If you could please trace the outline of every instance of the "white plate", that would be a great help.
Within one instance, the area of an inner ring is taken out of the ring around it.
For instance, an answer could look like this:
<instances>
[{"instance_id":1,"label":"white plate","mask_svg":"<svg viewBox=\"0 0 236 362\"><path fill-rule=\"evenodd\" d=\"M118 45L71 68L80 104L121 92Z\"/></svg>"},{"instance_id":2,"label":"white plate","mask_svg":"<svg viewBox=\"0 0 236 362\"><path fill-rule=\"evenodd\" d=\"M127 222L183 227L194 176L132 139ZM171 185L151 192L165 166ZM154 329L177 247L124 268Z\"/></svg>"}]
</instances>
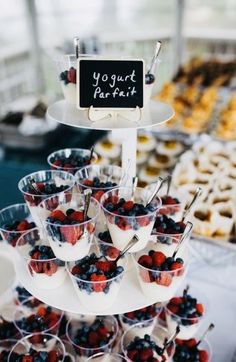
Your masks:
<instances>
[{"instance_id":1,"label":"white plate","mask_svg":"<svg viewBox=\"0 0 236 362\"><path fill-rule=\"evenodd\" d=\"M63 285L53 290L47 290L39 289L34 283L28 272L24 263L18 256L15 260L15 264L18 277L22 285L32 294L40 300L52 306L65 311L77 314L82 314L93 315L97 314L82 306L79 301L69 276L67 276ZM134 310L145 307L157 302L161 302L165 300L157 300L150 296L150 298L145 297L142 293L136 276L136 271L134 267L132 270L126 272L123 280L122 281L121 287L116 300L112 307L102 312L99 312L99 315L107 315L122 314Z\"/></svg>"},{"instance_id":2,"label":"white plate","mask_svg":"<svg viewBox=\"0 0 236 362\"><path fill-rule=\"evenodd\" d=\"M128 120L124 118L119 116L115 119L108 118L94 122L91 122L87 117L87 112L76 109L75 106L68 103L64 100L56 102L49 107L47 111L47 118L58 122L67 125L80 128L92 129L107 130L129 128L139 129L144 128L153 127L165 122L172 118L174 116L174 112L173 108L169 105L165 103L151 100L150 105L147 109L143 110L143 115L141 120L137 123Z\"/></svg>"},{"instance_id":3,"label":"white plate","mask_svg":"<svg viewBox=\"0 0 236 362\"><path fill-rule=\"evenodd\" d=\"M12 251L12 247L7 245L2 242L1 241L0 250L0 274L1 278L0 285L0 306L1 306L7 303L11 300L12 296L12 291L15 286L16 279L16 275L14 265L12 261L13 259L12 255L13 255Z\"/></svg>"}]
</instances>

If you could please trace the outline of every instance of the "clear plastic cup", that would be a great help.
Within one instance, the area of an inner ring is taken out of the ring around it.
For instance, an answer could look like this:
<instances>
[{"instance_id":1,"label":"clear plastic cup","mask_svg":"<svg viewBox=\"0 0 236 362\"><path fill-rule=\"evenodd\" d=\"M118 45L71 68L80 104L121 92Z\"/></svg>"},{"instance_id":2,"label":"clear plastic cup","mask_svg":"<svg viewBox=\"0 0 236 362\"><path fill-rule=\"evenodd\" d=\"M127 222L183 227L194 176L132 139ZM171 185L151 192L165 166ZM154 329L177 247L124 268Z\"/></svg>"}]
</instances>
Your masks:
<instances>
[{"instance_id":1,"label":"clear plastic cup","mask_svg":"<svg viewBox=\"0 0 236 362\"><path fill-rule=\"evenodd\" d=\"M204 361L211 362L212 360L212 349L210 343L206 339L201 342L202 343L198 346L198 350L201 351L206 351L208 355L208 360L204 359ZM182 342L187 342L187 341L177 338L176 341L176 347L174 355L172 361L174 362L179 361L179 357L177 357L178 351L179 351L180 353L179 348L181 348ZM198 339L195 340L198 341ZM180 342L180 347L179 345ZM185 350L186 352L186 349ZM200 359L199 360L200 362Z\"/></svg>"},{"instance_id":2,"label":"clear plastic cup","mask_svg":"<svg viewBox=\"0 0 236 362\"><path fill-rule=\"evenodd\" d=\"M25 337L21 339L15 344L10 353L8 358L8 362L15 362L19 356L29 356L31 348L37 352L44 352L53 353L53 361L63 362L65 354L65 349L63 344L61 340L57 336L46 333L41 334L32 334ZM57 357L57 359L54 358Z\"/></svg>"},{"instance_id":3,"label":"clear plastic cup","mask_svg":"<svg viewBox=\"0 0 236 362\"><path fill-rule=\"evenodd\" d=\"M73 346L76 352L79 361L86 361L90 357L98 353L104 353L112 351L113 346L115 342L119 329L117 320L112 316L97 316L95 321L89 322L84 322L83 318L82 321L72 319L68 322L67 327L67 337L69 341ZM84 328L88 329L97 321L101 321L104 325L108 332L106 337L108 337L106 341L100 346L95 346L91 344L86 344L86 338L83 342L78 340L78 331L80 331Z\"/></svg>"},{"instance_id":4,"label":"clear plastic cup","mask_svg":"<svg viewBox=\"0 0 236 362\"><path fill-rule=\"evenodd\" d=\"M22 194L30 210L33 219L38 227L42 227L41 220L44 216L43 209L39 208L38 206L42 201L50 196L68 192L71 191L75 184L75 179L73 175L69 173L64 171L54 170L42 170L44 171L39 171L28 175L21 179L18 184L18 187ZM56 186L64 186L66 190L52 194L43 192L39 194L29 189L31 182L42 183L49 185L52 182L56 184Z\"/></svg>"},{"instance_id":5,"label":"clear plastic cup","mask_svg":"<svg viewBox=\"0 0 236 362\"><path fill-rule=\"evenodd\" d=\"M128 351L130 343L136 338L141 338L141 339L145 338L146 333L142 323L138 323L128 329L123 335L121 341L121 348L122 352L126 358L130 361L138 361L139 356L137 354L136 358L132 358L132 360L130 355L128 355ZM169 338L168 331L162 327L161 326L157 326L157 327L151 336L149 335L151 341L153 341L158 347L163 348L164 342ZM175 344L173 341L168 348L167 346L167 348L163 354L164 360L167 362L171 362L174 354L175 348ZM154 351L153 350L154 355L159 361L158 356L161 357ZM140 353L146 349L142 347L139 352Z\"/></svg>"},{"instance_id":6,"label":"clear plastic cup","mask_svg":"<svg viewBox=\"0 0 236 362\"><path fill-rule=\"evenodd\" d=\"M73 222L73 224L66 224L63 222L58 221L54 222L48 218L52 211L59 210L63 211L64 215L68 209L72 209L76 211L84 210L85 206L85 196L75 192L66 194L56 195L48 198L39 205L42 210L46 210L41 213L47 215L42 221L43 226L50 245L56 257L65 261L72 261L81 259L89 253L95 229L95 225L100 211L100 206L97 200L91 197L88 215L89 219L83 222Z\"/></svg>"},{"instance_id":7,"label":"clear plastic cup","mask_svg":"<svg viewBox=\"0 0 236 362\"><path fill-rule=\"evenodd\" d=\"M100 362L121 362L128 361L126 362L130 361L123 356L119 354L115 353L99 353L97 354L92 356L85 361L87 362L91 361Z\"/></svg>"},{"instance_id":8,"label":"clear plastic cup","mask_svg":"<svg viewBox=\"0 0 236 362\"><path fill-rule=\"evenodd\" d=\"M66 171L71 173L74 174L81 168L97 162L98 156L94 153L91 161L89 160L90 158L91 150L87 149L73 148L66 148L68 149L64 149L58 150L52 153L48 156L47 161L51 168L51 169L60 170ZM79 162L74 161L74 162L73 166L70 162L70 157L83 157L84 161L79 164ZM61 160L65 160L69 162L68 163L68 165L66 161L63 167L60 163Z\"/></svg>"},{"instance_id":9,"label":"clear plastic cup","mask_svg":"<svg viewBox=\"0 0 236 362\"><path fill-rule=\"evenodd\" d=\"M144 106L146 106L149 104L151 97L153 89L156 79L156 74L158 69L161 62L161 60L160 59L156 59L156 60L153 64L152 68L149 74L154 77L152 78L149 77L147 72L146 73L145 77L144 94ZM148 79L154 80L152 82L148 81ZM146 69L146 71L150 70L148 69ZM151 58L149 61L151 62Z\"/></svg>"},{"instance_id":10,"label":"clear plastic cup","mask_svg":"<svg viewBox=\"0 0 236 362\"><path fill-rule=\"evenodd\" d=\"M62 92L66 101L71 104L76 104L76 81L77 83L76 76L76 58L75 54L65 54L67 55L62 55L58 57L55 59L56 67L58 72L58 76L61 86ZM72 69L70 76L68 72Z\"/></svg>"},{"instance_id":11,"label":"clear plastic cup","mask_svg":"<svg viewBox=\"0 0 236 362\"><path fill-rule=\"evenodd\" d=\"M79 170L75 175L77 184L81 192L88 188L92 190L93 197L100 201L100 200L104 193L117 187L122 185L125 182L126 178L121 167L112 165L101 166L97 165L90 165L92 166L87 166ZM110 182L110 186L100 187L90 186L90 183L94 181L95 178L99 178L100 182L106 183Z\"/></svg>"},{"instance_id":12,"label":"clear plastic cup","mask_svg":"<svg viewBox=\"0 0 236 362\"><path fill-rule=\"evenodd\" d=\"M42 238L40 234L40 230L36 228L22 235L17 242L16 249L22 259L33 282L37 288L50 290L58 287L62 285L67 275L65 264L65 262L55 257L50 258L46 258L43 254L48 247L48 241ZM41 248L42 256L36 256L41 252L35 252L35 256L30 256L30 254L35 247L38 247L39 251Z\"/></svg>"},{"instance_id":13,"label":"clear plastic cup","mask_svg":"<svg viewBox=\"0 0 236 362\"><path fill-rule=\"evenodd\" d=\"M171 300L166 304L165 309L167 327L170 332L177 329L176 328L178 324L180 327L180 331L177 338L185 340L192 338L196 335L204 320L208 309L208 303L204 297L197 291L189 289L191 290L187 293L187 297L189 295L193 298L195 298L197 303L203 305L203 315L193 315L188 317L183 315L178 315L185 311L179 310L179 314L171 310L171 304L175 309L176 304L174 304L175 298L173 298L173 303L171 303ZM183 294L184 288L181 288L176 295L176 301L178 301L179 297L183 298Z\"/></svg>"},{"instance_id":14,"label":"clear plastic cup","mask_svg":"<svg viewBox=\"0 0 236 362\"><path fill-rule=\"evenodd\" d=\"M157 303L149 307L152 307L153 315L145 315L147 314L146 309L148 308L143 308L138 310L120 315L119 316L119 320L121 325L124 332L132 326L138 323L142 323L145 333L151 335L154 329L162 309L159 304L160 303Z\"/></svg>"},{"instance_id":15,"label":"clear plastic cup","mask_svg":"<svg viewBox=\"0 0 236 362\"><path fill-rule=\"evenodd\" d=\"M176 248L180 241L183 234L178 234L174 235L161 233L155 232L152 232L152 240L156 240L156 251L158 251L163 252L167 257L172 256ZM186 248L188 244L189 238L190 240L190 235L188 236L184 242L179 252L179 256L185 256L186 252Z\"/></svg>"},{"instance_id":16,"label":"clear plastic cup","mask_svg":"<svg viewBox=\"0 0 236 362\"><path fill-rule=\"evenodd\" d=\"M47 305L43 303L33 308L29 308L28 300L16 308L14 318L14 323L16 327L20 332L23 336L31 334L40 334L49 333L57 336L59 330L60 324L64 313L58 309ZM34 323L36 319L39 323Z\"/></svg>"},{"instance_id":17,"label":"clear plastic cup","mask_svg":"<svg viewBox=\"0 0 236 362\"><path fill-rule=\"evenodd\" d=\"M9 354L13 347L17 342L17 339L7 339L5 340L0 340L0 361L3 362L7 362Z\"/></svg>"},{"instance_id":18,"label":"clear plastic cup","mask_svg":"<svg viewBox=\"0 0 236 362\"><path fill-rule=\"evenodd\" d=\"M147 247L141 251L134 254L133 257L135 262L137 274L140 286L142 291L144 295L150 298L154 298L155 297L158 302L162 302L167 301L174 296L180 285L182 283L187 271L187 263L184 259L184 264L178 269L173 270L161 271L155 269L145 267L138 263L139 257L143 255L148 255L149 251L152 250L157 251L156 247L156 243L150 241Z\"/></svg>"},{"instance_id":19,"label":"clear plastic cup","mask_svg":"<svg viewBox=\"0 0 236 362\"><path fill-rule=\"evenodd\" d=\"M151 194L150 190L140 188L136 188L133 195L133 188L123 187L119 187L105 193L100 201L105 215L107 224L114 246L119 250L123 250L135 235L140 239L128 252L137 252L145 247L150 237L154 224L157 211L161 205L161 200L157 198L151 202L149 210L147 208L143 215L131 216L120 215L117 210L115 213L106 209L111 202L117 204L122 197L126 201L130 201L132 198L134 203L146 205Z\"/></svg>"},{"instance_id":20,"label":"clear plastic cup","mask_svg":"<svg viewBox=\"0 0 236 362\"><path fill-rule=\"evenodd\" d=\"M3 239L14 248L16 244L19 237L23 234L28 230L32 229L36 226L32 222L30 211L28 207L25 203L20 204L16 204L12 205L0 210L0 233ZM21 223L19 226L19 223L26 220L28 223Z\"/></svg>"},{"instance_id":21,"label":"clear plastic cup","mask_svg":"<svg viewBox=\"0 0 236 362\"><path fill-rule=\"evenodd\" d=\"M93 281L87 280L83 278L83 274L79 277L72 274L72 269L77 265L76 262L67 263L68 271L72 281L79 300L84 307L90 312L98 313L106 310L111 307L114 303L117 297L125 271L125 268L117 275L104 281ZM118 266L122 266L124 262L119 260L117 264Z\"/></svg>"}]
</instances>

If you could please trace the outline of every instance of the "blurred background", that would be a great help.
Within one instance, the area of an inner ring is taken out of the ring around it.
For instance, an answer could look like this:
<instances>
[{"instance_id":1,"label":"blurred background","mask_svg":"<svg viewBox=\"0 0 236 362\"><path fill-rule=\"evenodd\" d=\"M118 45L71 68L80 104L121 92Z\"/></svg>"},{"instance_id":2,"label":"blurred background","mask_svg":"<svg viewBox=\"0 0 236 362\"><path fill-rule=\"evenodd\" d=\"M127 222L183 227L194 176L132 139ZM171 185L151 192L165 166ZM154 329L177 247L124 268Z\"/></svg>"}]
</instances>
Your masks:
<instances>
[{"instance_id":1,"label":"blurred background","mask_svg":"<svg viewBox=\"0 0 236 362\"><path fill-rule=\"evenodd\" d=\"M0 0L1 9L0 16L0 118L0 157L2 164L3 176L0 187L3 191L6 184L12 189L6 200L4 191L0 202L2 206L17 201L19 196L16 189L16 182L20 176L36 169L47 167L46 156L50 151L67 146L90 147L93 142L103 134L99 132L91 132L91 138L86 131L80 131L64 126L40 124L34 127L22 126L22 112L31 112L38 117L45 113L46 107L56 99L62 98L58 77L53 60L58 55L73 52L73 37L77 35L81 38L82 52L107 54L140 56L149 62L153 53L156 40L161 40L163 44L161 57L162 61L154 92L160 91L164 83L173 79L181 64L186 64L194 56L205 60L213 58L223 62L235 59L236 49L236 2L232 0L193 0L189 1L181 0L72 0L68 1L64 0ZM64 137L57 137L63 133Z\"/></svg>"}]
</instances>

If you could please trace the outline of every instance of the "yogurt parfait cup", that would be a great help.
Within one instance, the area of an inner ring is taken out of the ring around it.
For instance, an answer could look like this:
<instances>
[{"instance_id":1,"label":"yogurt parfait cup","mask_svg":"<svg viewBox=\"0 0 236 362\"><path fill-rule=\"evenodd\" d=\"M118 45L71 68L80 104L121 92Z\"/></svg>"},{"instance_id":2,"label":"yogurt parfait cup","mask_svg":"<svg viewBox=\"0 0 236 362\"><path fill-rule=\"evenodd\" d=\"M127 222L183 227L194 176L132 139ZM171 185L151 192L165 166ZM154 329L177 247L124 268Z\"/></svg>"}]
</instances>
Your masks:
<instances>
[{"instance_id":1,"label":"yogurt parfait cup","mask_svg":"<svg viewBox=\"0 0 236 362\"><path fill-rule=\"evenodd\" d=\"M41 361L46 360L44 361L62 362L64 361L65 351L64 345L58 337L54 335L47 333L40 334L42 335L36 334L32 334L25 337L21 339L15 344L10 353L8 358L8 362L15 362L19 360L26 361L34 361L38 360L37 357Z\"/></svg>"},{"instance_id":2,"label":"yogurt parfait cup","mask_svg":"<svg viewBox=\"0 0 236 362\"><path fill-rule=\"evenodd\" d=\"M153 232L152 235L152 240L155 240L156 244L156 250L163 252L166 256L172 256L176 248L179 243L183 233L175 235L163 234L157 232ZM179 255L183 256L187 254L187 248L189 238L187 238L184 243L186 245L182 245L182 247L179 252Z\"/></svg>"},{"instance_id":3,"label":"yogurt parfait cup","mask_svg":"<svg viewBox=\"0 0 236 362\"><path fill-rule=\"evenodd\" d=\"M73 346L76 352L78 361L83 362L87 361L88 358L98 353L109 353L112 349L116 339L119 329L117 320L112 316L97 316L96 319L90 322L86 322L72 319L68 322L67 327L67 337L69 341Z\"/></svg>"},{"instance_id":4,"label":"yogurt parfait cup","mask_svg":"<svg viewBox=\"0 0 236 362\"><path fill-rule=\"evenodd\" d=\"M28 206L24 203L20 204L16 204L12 205L0 210L0 233L3 239L10 245L14 248L20 236L28 230L32 229L36 226L32 219Z\"/></svg>"},{"instance_id":5,"label":"yogurt parfait cup","mask_svg":"<svg viewBox=\"0 0 236 362\"><path fill-rule=\"evenodd\" d=\"M34 221L38 227L42 227L41 219L45 217L45 213L46 211L41 208L39 208L39 204L44 200L50 196L71 191L75 184L75 180L74 176L70 173L64 171L54 170L43 170L28 175L23 178L19 181L18 186L19 190L21 191L27 205L28 205L31 214Z\"/></svg>"},{"instance_id":6,"label":"yogurt parfait cup","mask_svg":"<svg viewBox=\"0 0 236 362\"><path fill-rule=\"evenodd\" d=\"M149 103L150 102L153 89L155 81L157 71L161 62L161 60L157 59L156 60L152 67L151 72L147 72L145 75L144 94L144 106L147 106Z\"/></svg>"},{"instance_id":7,"label":"yogurt parfait cup","mask_svg":"<svg viewBox=\"0 0 236 362\"><path fill-rule=\"evenodd\" d=\"M134 254L133 257L135 262L139 283L142 291L145 296L154 298L155 297L158 302L163 302L167 301L174 296L176 292L182 283L187 271L187 261L180 258L173 259L172 257L165 256L164 253L160 252L156 249L156 244L150 241L145 249L141 251ZM153 254L157 255L156 259L156 263L153 262L154 258Z\"/></svg>"},{"instance_id":8,"label":"yogurt parfait cup","mask_svg":"<svg viewBox=\"0 0 236 362\"><path fill-rule=\"evenodd\" d=\"M198 339L194 339L184 340L178 338L175 340L176 346L174 355L172 358L171 362L175 362L184 361L188 358L187 356L191 355L193 359L191 360L196 361L200 361L209 362L213 361L212 356L212 350L211 346L207 340L205 339L201 342L199 346L195 347L194 342L198 343Z\"/></svg>"},{"instance_id":9,"label":"yogurt parfait cup","mask_svg":"<svg viewBox=\"0 0 236 362\"><path fill-rule=\"evenodd\" d=\"M128 251L133 252L137 252L145 247L150 237L154 224L157 211L161 204L161 200L157 198L146 206L147 202L151 194L149 190L140 188L136 188L133 195L133 188L124 187L120 187L105 193L100 201L106 218L107 226L111 236L112 241L115 247L120 250L123 250L134 236L138 236L139 241Z\"/></svg>"},{"instance_id":10,"label":"yogurt parfait cup","mask_svg":"<svg viewBox=\"0 0 236 362\"><path fill-rule=\"evenodd\" d=\"M76 104L76 58L75 54L65 54L67 55L62 55L56 58L55 61L58 73L58 77L61 85L62 92L66 101L71 104L77 105Z\"/></svg>"},{"instance_id":11,"label":"yogurt parfait cup","mask_svg":"<svg viewBox=\"0 0 236 362\"><path fill-rule=\"evenodd\" d=\"M42 220L46 236L47 236L49 243L56 257L64 261L73 261L84 258L89 252L93 237L94 234L96 221L100 211L100 206L97 200L91 198L86 220L84 220L85 196L74 192L72 193L53 196L43 201L40 205L41 209L45 211L46 218Z\"/></svg>"},{"instance_id":12,"label":"yogurt parfait cup","mask_svg":"<svg viewBox=\"0 0 236 362\"><path fill-rule=\"evenodd\" d=\"M125 362L125 361L129 362L130 361L123 356L119 354L115 353L97 353L97 354L92 356L85 361L87 362L91 361L98 362Z\"/></svg>"},{"instance_id":13,"label":"yogurt parfait cup","mask_svg":"<svg viewBox=\"0 0 236 362\"><path fill-rule=\"evenodd\" d=\"M172 331L176 329L177 325L181 326L180 327L180 331L178 335L178 339L187 340L193 338L196 334L198 332L199 328L204 320L206 315L207 303L203 297L196 292L189 292L185 290L180 292L167 303L165 307L166 321L168 330Z\"/></svg>"},{"instance_id":14,"label":"yogurt parfait cup","mask_svg":"<svg viewBox=\"0 0 236 362\"><path fill-rule=\"evenodd\" d=\"M17 342L17 339L8 339L4 340L0 340L0 361L2 362L6 362L8 361L8 357L13 347Z\"/></svg>"},{"instance_id":15,"label":"yogurt parfait cup","mask_svg":"<svg viewBox=\"0 0 236 362\"><path fill-rule=\"evenodd\" d=\"M133 362L140 361L144 361L151 360L151 358L156 358L155 360L162 362L163 361L171 362L174 354L175 348L175 344L173 341L162 354L161 351L165 341L170 337L167 330L160 326L157 327L152 335L147 334L143 328L142 323L138 323L127 330L123 335L121 341L121 349L123 354L128 360Z\"/></svg>"},{"instance_id":16,"label":"yogurt parfait cup","mask_svg":"<svg viewBox=\"0 0 236 362\"><path fill-rule=\"evenodd\" d=\"M32 309L28 308L27 301L21 304L21 306L17 307L15 311L14 319L14 323L16 327L20 332L23 336L33 334L41 335L45 333L49 333L54 335L58 334L61 321L63 316L63 312L56 308L54 308L43 303Z\"/></svg>"},{"instance_id":17,"label":"yogurt parfait cup","mask_svg":"<svg viewBox=\"0 0 236 362\"><path fill-rule=\"evenodd\" d=\"M117 297L125 271L123 266L123 261L119 260L117 264L112 261L108 261L102 256L92 252L89 255L82 259L74 262L67 263L68 271L72 281L80 303L90 312L98 313L106 310L113 305Z\"/></svg>"},{"instance_id":18,"label":"yogurt parfait cup","mask_svg":"<svg viewBox=\"0 0 236 362\"><path fill-rule=\"evenodd\" d=\"M92 190L92 194L95 199L100 200L104 193L115 188L119 186L124 182L126 178L121 167L112 165L98 166L100 165L91 165L80 169L75 175L77 184L81 192L88 188Z\"/></svg>"},{"instance_id":19,"label":"yogurt parfait cup","mask_svg":"<svg viewBox=\"0 0 236 362\"><path fill-rule=\"evenodd\" d=\"M67 148L65 149L58 150L52 153L48 156L47 161L51 168L51 169L56 170L61 170L69 172L73 174L74 174L80 169L83 167L90 165L90 163L95 164L98 158L97 156L94 152L92 158L90 161L91 150L87 149L73 148Z\"/></svg>"},{"instance_id":20,"label":"yogurt parfait cup","mask_svg":"<svg viewBox=\"0 0 236 362\"><path fill-rule=\"evenodd\" d=\"M141 330L147 334L151 335L154 329L157 322L159 316L162 310L159 303L157 303L147 307L141 308L141 309L125 313L126 314L119 315L119 320L121 325L124 332L130 328L132 326L138 323L142 323L142 328L139 329Z\"/></svg>"},{"instance_id":21,"label":"yogurt parfait cup","mask_svg":"<svg viewBox=\"0 0 236 362\"><path fill-rule=\"evenodd\" d=\"M55 257L54 252L48 244L47 240L41 238L39 229L36 228L32 230L27 232L20 237L17 243L16 249L25 265L32 280L32 281L37 288L44 289L53 289L58 287L62 285L67 275L65 264L65 262Z\"/></svg>"}]
</instances>

